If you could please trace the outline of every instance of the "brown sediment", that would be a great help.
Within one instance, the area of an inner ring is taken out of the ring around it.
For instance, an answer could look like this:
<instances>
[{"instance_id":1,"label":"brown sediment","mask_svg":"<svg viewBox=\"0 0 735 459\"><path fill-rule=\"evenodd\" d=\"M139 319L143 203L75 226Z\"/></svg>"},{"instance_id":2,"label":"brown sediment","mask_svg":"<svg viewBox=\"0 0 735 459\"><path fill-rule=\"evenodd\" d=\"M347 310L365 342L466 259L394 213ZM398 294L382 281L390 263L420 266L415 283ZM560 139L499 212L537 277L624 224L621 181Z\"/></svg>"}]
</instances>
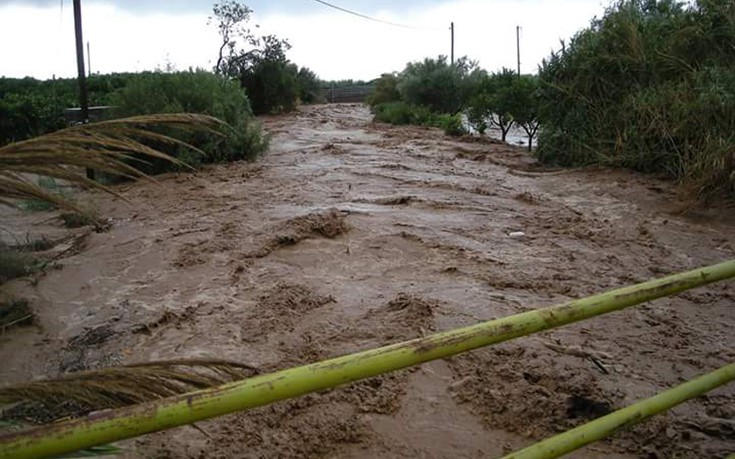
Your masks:
<instances>
[{"instance_id":1,"label":"brown sediment","mask_svg":"<svg viewBox=\"0 0 735 459\"><path fill-rule=\"evenodd\" d=\"M18 298L27 298L37 326L11 329L0 335L0 382L15 382L115 364L189 357L210 357L245 362L267 372L359 351L554 304L735 257L735 218L716 209L688 215L679 214L673 185L630 172L600 169L545 172L522 148L471 139L448 139L439 130L373 124L367 107L353 104L305 107L295 114L262 119L264 127L273 134L270 153L256 162L209 166L195 173L161 176L158 185L139 183L119 187L131 205L96 194L83 194L77 201L94 203L113 223L108 233L89 233L82 248L64 252L34 285L16 280L3 287ZM263 408L123 442L124 457L228 458L251 457L495 457L658 392L733 361L735 284L717 284L531 337ZM735 415L735 387L725 387L570 457L721 457L735 449L731 421ZM68 232L47 214L35 215L2 209L4 228L22 237L31 231L61 240Z\"/></svg>"}]
</instances>

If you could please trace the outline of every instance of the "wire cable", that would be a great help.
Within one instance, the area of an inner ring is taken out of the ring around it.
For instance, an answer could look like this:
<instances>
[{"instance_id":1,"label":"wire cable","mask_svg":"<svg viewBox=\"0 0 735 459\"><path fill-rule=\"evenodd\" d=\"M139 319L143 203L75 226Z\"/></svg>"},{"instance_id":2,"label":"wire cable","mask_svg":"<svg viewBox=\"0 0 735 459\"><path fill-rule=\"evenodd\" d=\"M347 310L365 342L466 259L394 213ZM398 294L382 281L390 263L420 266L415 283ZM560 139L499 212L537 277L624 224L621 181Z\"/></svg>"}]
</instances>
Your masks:
<instances>
[{"instance_id":1,"label":"wire cable","mask_svg":"<svg viewBox=\"0 0 735 459\"><path fill-rule=\"evenodd\" d=\"M312 0L321 4L335 9L358 17L372 21L398 27L417 30L437 30L437 28L420 27L397 23L392 22L376 18L357 12L353 11L325 1L323 0Z\"/></svg>"}]
</instances>

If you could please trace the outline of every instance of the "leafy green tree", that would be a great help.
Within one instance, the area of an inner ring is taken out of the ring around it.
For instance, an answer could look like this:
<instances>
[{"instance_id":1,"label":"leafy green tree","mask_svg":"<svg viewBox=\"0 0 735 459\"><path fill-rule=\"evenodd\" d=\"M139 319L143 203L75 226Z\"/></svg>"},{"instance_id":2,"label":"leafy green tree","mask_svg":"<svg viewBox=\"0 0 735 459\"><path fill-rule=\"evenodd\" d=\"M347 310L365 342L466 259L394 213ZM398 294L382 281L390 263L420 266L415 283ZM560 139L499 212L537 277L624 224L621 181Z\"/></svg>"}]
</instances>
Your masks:
<instances>
[{"instance_id":1,"label":"leafy green tree","mask_svg":"<svg viewBox=\"0 0 735 459\"><path fill-rule=\"evenodd\" d=\"M231 66L232 76L238 78L248 94L253 110L255 114L273 114L291 111L295 109L299 94L298 67L287 59L286 52L290 47L289 43L270 34L253 42L259 47L234 59Z\"/></svg>"},{"instance_id":2,"label":"leafy green tree","mask_svg":"<svg viewBox=\"0 0 735 459\"><path fill-rule=\"evenodd\" d=\"M246 24L250 21L252 11L249 7L236 1L228 0L221 3L215 3L213 7L213 15L209 19L210 24L216 22L219 34L222 42L219 48L218 57L214 70L217 74L227 75L231 72L230 66L230 61L243 53L242 49L237 48L239 38L247 43L252 43L254 38Z\"/></svg>"},{"instance_id":3,"label":"leafy green tree","mask_svg":"<svg viewBox=\"0 0 735 459\"><path fill-rule=\"evenodd\" d=\"M397 74L393 73L384 73L376 82L374 92L368 98L368 104L374 106L385 103L399 101L401 98L398 88L399 79Z\"/></svg>"},{"instance_id":4,"label":"leafy green tree","mask_svg":"<svg viewBox=\"0 0 735 459\"><path fill-rule=\"evenodd\" d=\"M488 123L493 113L493 99L495 92L493 82L489 75L485 74L481 78L476 86L474 93L470 95L467 110L467 116L469 124L482 136L488 127Z\"/></svg>"},{"instance_id":5,"label":"leafy green tree","mask_svg":"<svg viewBox=\"0 0 735 459\"><path fill-rule=\"evenodd\" d=\"M412 105L428 107L433 112L440 113L455 114L462 110L469 92L470 78L478 64L465 57L461 58L453 65L447 61L447 57L442 55L435 59L427 58L422 61L409 63L400 75L400 81L397 87L402 99Z\"/></svg>"},{"instance_id":6,"label":"leafy green tree","mask_svg":"<svg viewBox=\"0 0 735 459\"><path fill-rule=\"evenodd\" d=\"M519 126L524 129L528 137L528 147L529 153L532 149L533 139L539 128L539 86L538 77L531 75L523 75L514 79L511 88L513 106L509 110L514 122Z\"/></svg>"},{"instance_id":7,"label":"leafy green tree","mask_svg":"<svg viewBox=\"0 0 735 459\"><path fill-rule=\"evenodd\" d=\"M291 47L288 41L272 35L257 37L247 27L252 11L249 7L234 0L214 4L213 13L209 23L216 23L222 40L215 69L216 73L239 81L246 90L254 113L259 114L281 113L294 110L298 101L315 101L318 95L316 74L307 69L301 70L286 57L286 53ZM248 49L243 48L242 44L247 45Z\"/></svg>"},{"instance_id":8,"label":"leafy green tree","mask_svg":"<svg viewBox=\"0 0 735 459\"><path fill-rule=\"evenodd\" d=\"M512 112L517 106L515 101L516 95L513 89L517 76L513 71L504 68L502 71L488 75L479 75L473 91L469 98L467 114L469 123L480 133L484 133L488 126L488 122L500 128L502 141L506 141L507 134L513 125L514 119Z\"/></svg>"},{"instance_id":9,"label":"leafy green tree","mask_svg":"<svg viewBox=\"0 0 735 459\"><path fill-rule=\"evenodd\" d=\"M300 67L296 76L299 89L299 97L302 102L307 104L320 102L322 100L321 89L321 83L316 73L305 67Z\"/></svg>"}]
</instances>

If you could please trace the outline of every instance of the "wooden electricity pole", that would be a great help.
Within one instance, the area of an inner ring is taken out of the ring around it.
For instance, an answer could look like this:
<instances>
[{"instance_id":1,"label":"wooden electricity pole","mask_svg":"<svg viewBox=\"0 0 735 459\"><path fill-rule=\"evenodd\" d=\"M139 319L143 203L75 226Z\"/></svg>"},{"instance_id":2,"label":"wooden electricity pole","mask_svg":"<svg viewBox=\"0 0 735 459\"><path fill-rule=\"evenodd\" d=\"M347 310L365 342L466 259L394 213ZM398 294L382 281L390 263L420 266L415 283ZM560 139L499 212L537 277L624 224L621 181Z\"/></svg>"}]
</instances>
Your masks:
<instances>
[{"instance_id":1,"label":"wooden electricity pole","mask_svg":"<svg viewBox=\"0 0 735 459\"><path fill-rule=\"evenodd\" d=\"M73 0L74 18L75 31L78 78L79 92L79 100L82 122L85 124L89 122L89 109L87 88L85 70L84 47L82 32L81 0ZM89 179L94 179L94 170L88 168L85 173Z\"/></svg>"},{"instance_id":2,"label":"wooden electricity pole","mask_svg":"<svg viewBox=\"0 0 735 459\"><path fill-rule=\"evenodd\" d=\"M517 26L516 29L517 49L517 73L520 78L521 73L520 64L520 26Z\"/></svg>"},{"instance_id":3,"label":"wooden electricity pole","mask_svg":"<svg viewBox=\"0 0 735 459\"><path fill-rule=\"evenodd\" d=\"M452 21L450 26L451 34L451 64L453 67L454 63L454 24Z\"/></svg>"},{"instance_id":4,"label":"wooden electricity pole","mask_svg":"<svg viewBox=\"0 0 735 459\"><path fill-rule=\"evenodd\" d=\"M81 6L81 0L73 0L74 18L76 45L77 68L78 72L79 100L83 123L89 122L89 114L88 97L86 81L84 47L82 29Z\"/></svg>"}]
</instances>

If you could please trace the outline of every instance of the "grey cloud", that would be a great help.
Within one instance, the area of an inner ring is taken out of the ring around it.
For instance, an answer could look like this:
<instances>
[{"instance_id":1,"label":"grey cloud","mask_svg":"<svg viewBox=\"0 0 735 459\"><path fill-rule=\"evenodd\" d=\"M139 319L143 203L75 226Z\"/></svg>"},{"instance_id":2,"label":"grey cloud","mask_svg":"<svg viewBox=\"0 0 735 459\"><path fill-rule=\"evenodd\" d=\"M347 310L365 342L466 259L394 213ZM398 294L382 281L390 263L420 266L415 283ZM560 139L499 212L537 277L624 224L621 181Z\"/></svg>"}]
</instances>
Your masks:
<instances>
[{"instance_id":1,"label":"grey cloud","mask_svg":"<svg viewBox=\"0 0 735 459\"><path fill-rule=\"evenodd\" d=\"M129 0L125 1L115 0L82 0L82 5L106 3L111 3L121 8L129 11L150 12L169 12L173 14L185 12L199 12L206 13L210 12L214 1L208 0L181 0L177 1L149 0ZM381 10L396 11L403 11L425 5L440 4L445 2L433 0L406 0L399 2L388 0L367 1L363 0L331 0L328 2L365 14L371 14ZM311 0L283 0L279 1L257 0L243 1L257 13L310 13L331 10L326 6ZM26 5L43 7L60 6L61 0L0 0L0 6L11 5ZM63 0L64 7L71 7L72 0Z\"/></svg>"}]
</instances>

